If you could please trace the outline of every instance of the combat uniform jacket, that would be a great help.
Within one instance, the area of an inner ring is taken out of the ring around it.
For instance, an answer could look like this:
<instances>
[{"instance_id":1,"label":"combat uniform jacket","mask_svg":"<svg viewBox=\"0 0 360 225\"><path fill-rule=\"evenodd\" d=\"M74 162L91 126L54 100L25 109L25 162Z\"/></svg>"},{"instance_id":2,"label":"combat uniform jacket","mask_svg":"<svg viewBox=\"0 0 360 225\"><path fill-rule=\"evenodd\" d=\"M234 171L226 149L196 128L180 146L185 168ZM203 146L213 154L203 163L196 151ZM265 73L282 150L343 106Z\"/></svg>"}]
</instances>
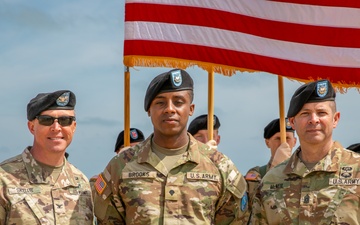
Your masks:
<instances>
[{"instance_id":1,"label":"combat uniform jacket","mask_svg":"<svg viewBox=\"0 0 360 225\"><path fill-rule=\"evenodd\" d=\"M173 225L186 224L195 224L199 225L208 224L246 224L249 216L245 180L232 161L220 152L196 140L189 133L190 139L189 148L169 172L157 156L151 149L151 136L143 142L122 152L111 160L94 184L96 189L95 200L95 214L100 224L128 224L134 225L169 224Z\"/></svg>"},{"instance_id":2,"label":"combat uniform jacket","mask_svg":"<svg viewBox=\"0 0 360 225\"><path fill-rule=\"evenodd\" d=\"M271 161L270 159L269 163L263 166L257 166L250 169L246 174L245 179L247 183L248 187L248 193L250 206L252 205L252 201L255 196L258 186L259 186L263 176L270 170Z\"/></svg>"},{"instance_id":3,"label":"combat uniform jacket","mask_svg":"<svg viewBox=\"0 0 360 225\"><path fill-rule=\"evenodd\" d=\"M66 160L58 179L51 185L48 179L44 180L42 170L36 162L29 151L30 147L28 147L19 155L5 161L0 164L0 225L8 224L15 225L26 224L33 225L40 224L53 225L58 224L65 225L82 225L93 224L93 204L91 196L91 190L86 176Z\"/></svg>"},{"instance_id":4,"label":"combat uniform jacket","mask_svg":"<svg viewBox=\"0 0 360 225\"><path fill-rule=\"evenodd\" d=\"M290 159L285 161L269 171L262 180L260 192L256 196L253 207L254 213L252 220L252 224L268 224L272 225L277 224L298 224L302 225L315 224L323 225L327 224L356 225L360 224L360 170L359 166L360 160L360 154L344 149L338 142L334 142L332 148L326 156L321 160L309 171L305 165L298 156L301 149L297 149Z\"/></svg>"}]
</instances>

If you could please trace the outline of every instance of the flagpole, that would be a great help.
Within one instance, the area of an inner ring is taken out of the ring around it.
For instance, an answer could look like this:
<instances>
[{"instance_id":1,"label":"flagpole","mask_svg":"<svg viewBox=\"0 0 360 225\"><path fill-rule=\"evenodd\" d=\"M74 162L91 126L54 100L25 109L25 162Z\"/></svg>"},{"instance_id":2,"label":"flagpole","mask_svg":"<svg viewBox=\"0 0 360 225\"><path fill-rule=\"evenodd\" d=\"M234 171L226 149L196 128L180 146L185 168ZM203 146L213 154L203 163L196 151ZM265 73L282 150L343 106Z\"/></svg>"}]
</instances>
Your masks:
<instances>
[{"instance_id":1,"label":"flagpole","mask_svg":"<svg viewBox=\"0 0 360 225\"><path fill-rule=\"evenodd\" d=\"M130 74L129 67L127 66L125 67L124 78L124 146L130 146Z\"/></svg>"},{"instance_id":2,"label":"flagpole","mask_svg":"<svg viewBox=\"0 0 360 225\"><path fill-rule=\"evenodd\" d=\"M208 115L207 119L208 135L208 139L212 141L213 137L214 117L214 72L212 68L211 71L208 72Z\"/></svg>"},{"instance_id":3,"label":"flagpole","mask_svg":"<svg viewBox=\"0 0 360 225\"><path fill-rule=\"evenodd\" d=\"M286 141L286 130L285 119L284 102L284 93L283 78L282 76L278 76L278 93L279 105L280 123L280 131L281 143L287 142Z\"/></svg>"}]
</instances>

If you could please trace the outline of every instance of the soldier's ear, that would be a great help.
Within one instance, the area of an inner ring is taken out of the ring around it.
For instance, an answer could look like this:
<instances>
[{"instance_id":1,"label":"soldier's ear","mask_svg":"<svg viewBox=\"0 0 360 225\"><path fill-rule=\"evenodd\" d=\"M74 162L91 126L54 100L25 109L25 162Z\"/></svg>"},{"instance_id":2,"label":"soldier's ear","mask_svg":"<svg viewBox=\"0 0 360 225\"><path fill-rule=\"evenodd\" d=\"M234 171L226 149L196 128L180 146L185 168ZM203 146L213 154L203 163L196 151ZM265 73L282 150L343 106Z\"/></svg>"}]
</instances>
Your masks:
<instances>
[{"instance_id":1,"label":"soldier's ear","mask_svg":"<svg viewBox=\"0 0 360 225\"><path fill-rule=\"evenodd\" d=\"M33 135L35 131L34 130L34 122L32 121L28 121L27 123L29 131L30 131Z\"/></svg>"},{"instance_id":2,"label":"soldier's ear","mask_svg":"<svg viewBox=\"0 0 360 225\"><path fill-rule=\"evenodd\" d=\"M267 139L265 139L265 143L268 148L270 148L269 144L269 140Z\"/></svg>"},{"instance_id":3,"label":"soldier's ear","mask_svg":"<svg viewBox=\"0 0 360 225\"><path fill-rule=\"evenodd\" d=\"M190 116L192 116L195 108L195 104L191 104L190 107L189 117Z\"/></svg>"}]
</instances>

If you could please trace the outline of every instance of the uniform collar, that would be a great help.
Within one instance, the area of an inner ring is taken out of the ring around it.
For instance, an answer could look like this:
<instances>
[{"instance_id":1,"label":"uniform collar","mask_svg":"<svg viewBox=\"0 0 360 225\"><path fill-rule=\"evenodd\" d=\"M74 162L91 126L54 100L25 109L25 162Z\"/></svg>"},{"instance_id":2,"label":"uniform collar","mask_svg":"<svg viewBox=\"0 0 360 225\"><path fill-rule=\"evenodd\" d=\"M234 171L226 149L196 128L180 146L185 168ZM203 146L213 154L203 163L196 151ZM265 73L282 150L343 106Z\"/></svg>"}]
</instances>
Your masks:
<instances>
[{"instance_id":1,"label":"uniform collar","mask_svg":"<svg viewBox=\"0 0 360 225\"><path fill-rule=\"evenodd\" d=\"M299 152L301 151L301 147L298 147L297 149L292 155L287 163L286 168L285 166L284 173L286 174L290 174L294 173L300 176L304 177L311 172L315 171L319 171L336 172L339 168L339 164L341 160L342 154L342 150L343 148L339 142L334 142L331 148L326 156L322 159L309 171L305 165L301 160L299 157Z\"/></svg>"},{"instance_id":2,"label":"uniform collar","mask_svg":"<svg viewBox=\"0 0 360 225\"><path fill-rule=\"evenodd\" d=\"M138 163L146 163L144 162L150 163L150 159L152 154L154 154L151 150L151 141L153 134L152 134L143 142L143 146L140 151L138 155ZM197 141L190 135L189 134L190 140L189 148L187 152L187 156L185 161L190 161L199 164L200 162L200 153L198 150L199 147Z\"/></svg>"},{"instance_id":3,"label":"uniform collar","mask_svg":"<svg viewBox=\"0 0 360 225\"><path fill-rule=\"evenodd\" d=\"M23 152L21 156L23 160L27 172L28 178L30 183L35 184L48 184L48 182L44 179L43 174L42 168L36 161L30 152L31 146L28 146ZM64 165L56 183L59 187L74 186L78 187L79 183L73 173L70 163L69 164L67 160L65 160L65 165Z\"/></svg>"}]
</instances>

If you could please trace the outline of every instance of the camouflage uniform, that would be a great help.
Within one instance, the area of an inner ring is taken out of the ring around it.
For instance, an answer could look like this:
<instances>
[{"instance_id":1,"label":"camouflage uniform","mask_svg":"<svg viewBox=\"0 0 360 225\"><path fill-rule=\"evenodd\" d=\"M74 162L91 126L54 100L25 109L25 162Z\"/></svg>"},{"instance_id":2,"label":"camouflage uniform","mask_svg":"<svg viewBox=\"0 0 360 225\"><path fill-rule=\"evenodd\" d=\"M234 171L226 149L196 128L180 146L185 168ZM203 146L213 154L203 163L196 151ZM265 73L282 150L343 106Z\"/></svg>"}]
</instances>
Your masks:
<instances>
[{"instance_id":1,"label":"camouflage uniform","mask_svg":"<svg viewBox=\"0 0 360 225\"><path fill-rule=\"evenodd\" d=\"M42 175L42 169L36 162L29 151L30 147L28 147L19 155L5 161L0 164L0 224L10 224L14 225L21 224L46 224L52 225L59 224L80 225L93 224L93 203L91 197L91 192L88 180L82 173L67 161L66 161L61 173L56 181L50 184L51 177L45 180Z\"/></svg>"},{"instance_id":2,"label":"camouflage uniform","mask_svg":"<svg viewBox=\"0 0 360 225\"><path fill-rule=\"evenodd\" d=\"M134 225L153 224L220 224L246 224L249 216L248 209L245 179L236 168L232 161L221 153L196 140L190 135L189 149L169 172L166 169L160 160L151 150L151 137L140 144L124 151L113 158L95 183L96 192L95 197L95 214L100 224L130 224Z\"/></svg>"},{"instance_id":3,"label":"camouflage uniform","mask_svg":"<svg viewBox=\"0 0 360 225\"><path fill-rule=\"evenodd\" d=\"M270 160L268 164L261 167L259 166L254 167L249 170L246 174L245 179L247 183L248 187L248 191L250 207L252 205L252 201L256 193L258 187L261 181L263 176L270 170L271 160ZM265 170L263 171L260 170Z\"/></svg>"},{"instance_id":4,"label":"camouflage uniform","mask_svg":"<svg viewBox=\"0 0 360 225\"><path fill-rule=\"evenodd\" d=\"M344 149L338 142L334 142L333 147L325 157L321 160L309 171L297 155L301 149L297 149L290 159L283 162L269 171L263 179L261 186L260 193L257 193L254 203L254 215L252 219L253 224L314 224L321 224L356 225L360 224L360 209L359 205L360 191L360 171L359 167L360 159L360 154L355 153Z\"/></svg>"}]
</instances>

